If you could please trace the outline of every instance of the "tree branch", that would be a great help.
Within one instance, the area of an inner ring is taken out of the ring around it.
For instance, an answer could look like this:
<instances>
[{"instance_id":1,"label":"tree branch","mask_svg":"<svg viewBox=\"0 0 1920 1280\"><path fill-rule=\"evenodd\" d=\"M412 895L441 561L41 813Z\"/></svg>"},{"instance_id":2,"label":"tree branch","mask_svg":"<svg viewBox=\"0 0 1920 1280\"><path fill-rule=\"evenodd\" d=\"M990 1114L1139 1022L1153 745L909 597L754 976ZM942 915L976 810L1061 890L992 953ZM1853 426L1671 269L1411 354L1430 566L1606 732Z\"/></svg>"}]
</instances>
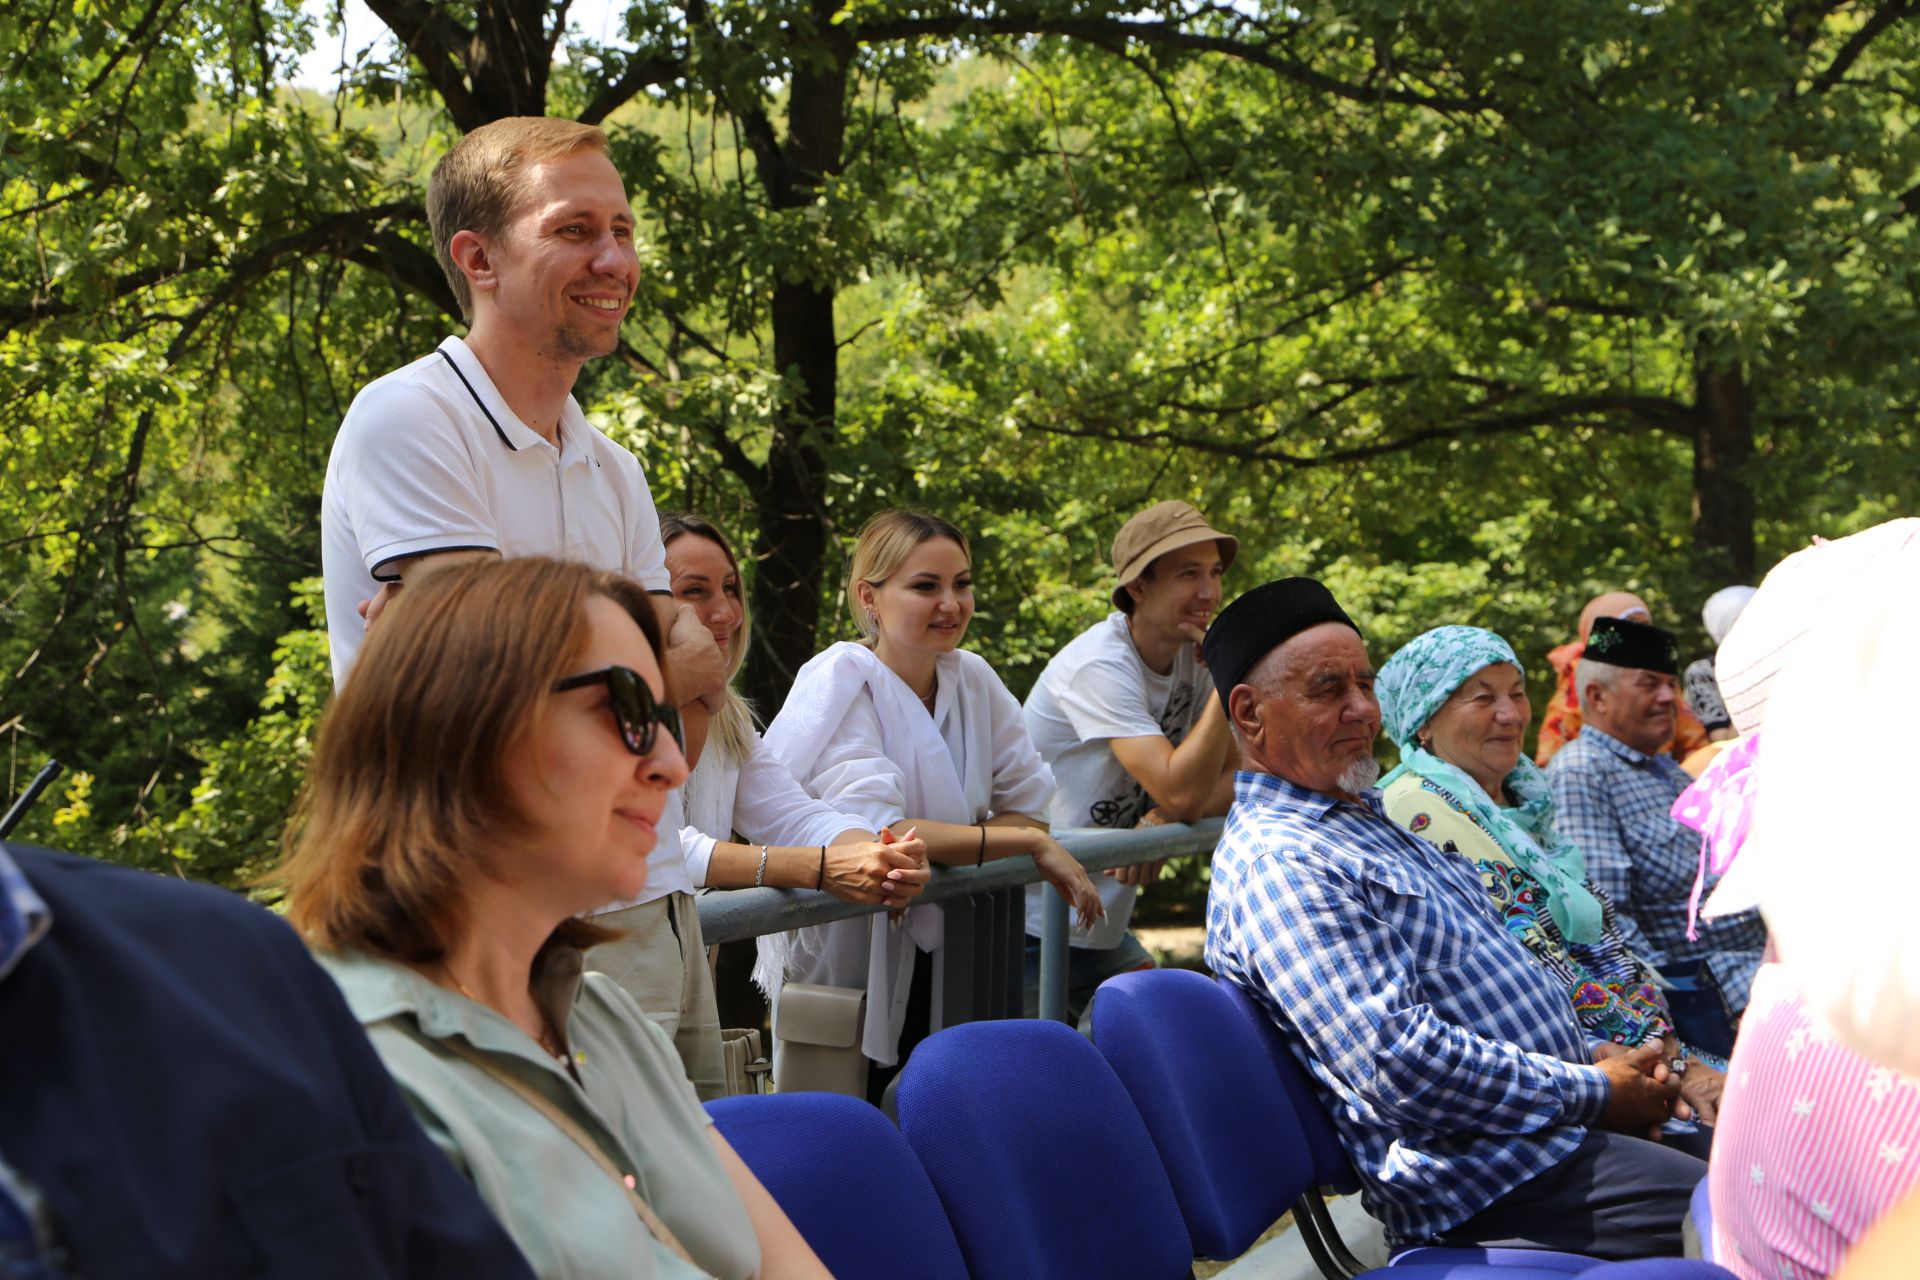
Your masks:
<instances>
[{"instance_id":1,"label":"tree branch","mask_svg":"<svg viewBox=\"0 0 1920 1280\"><path fill-rule=\"evenodd\" d=\"M423 0L367 0L367 7L389 28L416 60L441 97L456 125L465 133L481 123L464 67L474 40L474 33L455 22L442 6Z\"/></svg>"},{"instance_id":2,"label":"tree branch","mask_svg":"<svg viewBox=\"0 0 1920 1280\"><path fill-rule=\"evenodd\" d=\"M1276 51L1274 41L1254 42L1184 30L1172 23L1095 18L1035 13L992 16L885 19L854 25L849 33L856 42L877 43L900 40L945 38L970 34L1018 36L1056 35L1080 40L1123 56L1126 42L1134 41L1152 47L1215 53L1263 67L1314 90L1371 106L1386 103L1424 107L1439 111L1472 113L1497 109L1493 98L1422 93L1404 89L1358 84L1338 79Z\"/></svg>"},{"instance_id":3,"label":"tree branch","mask_svg":"<svg viewBox=\"0 0 1920 1280\"><path fill-rule=\"evenodd\" d=\"M688 70L684 54L629 58L618 78L603 84L577 118L582 123L597 125L643 90L681 77Z\"/></svg>"},{"instance_id":4,"label":"tree branch","mask_svg":"<svg viewBox=\"0 0 1920 1280\"><path fill-rule=\"evenodd\" d=\"M1812 85L1810 91L1816 94L1825 92L1841 81L1846 73L1880 34L1896 23L1912 15L1915 10L1914 0L1893 0L1879 7L1848 40Z\"/></svg>"},{"instance_id":5,"label":"tree branch","mask_svg":"<svg viewBox=\"0 0 1920 1280\"><path fill-rule=\"evenodd\" d=\"M229 298L289 254L330 252L337 256L350 256L352 249L370 237L377 237L390 222L421 222L426 215L418 201L394 201L364 209L340 211L324 215L308 227L267 242L231 262L225 279L214 289L211 302L201 304L203 312ZM122 274L102 289L105 300L113 302L164 282L220 266L220 259L210 252L201 252ZM80 303L65 297L35 297L22 301L0 301L0 333L46 320L62 318L98 304L95 298Z\"/></svg>"},{"instance_id":6,"label":"tree branch","mask_svg":"<svg viewBox=\"0 0 1920 1280\"><path fill-rule=\"evenodd\" d=\"M1412 449L1432 442L1510 434L1575 423L1618 432L1684 432L1690 419L1686 406L1662 397L1602 393L1558 398L1551 402L1506 413L1471 417L1459 422L1419 429L1389 440L1317 453L1291 452L1274 443L1263 444L1180 434L1167 429L1129 433L1114 425L1094 421L1078 426L1053 425L1028 418L1021 425L1044 434L1143 446L1172 446L1254 463L1273 463L1295 468L1311 468L1363 461Z\"/></svg>"}]
</instances>

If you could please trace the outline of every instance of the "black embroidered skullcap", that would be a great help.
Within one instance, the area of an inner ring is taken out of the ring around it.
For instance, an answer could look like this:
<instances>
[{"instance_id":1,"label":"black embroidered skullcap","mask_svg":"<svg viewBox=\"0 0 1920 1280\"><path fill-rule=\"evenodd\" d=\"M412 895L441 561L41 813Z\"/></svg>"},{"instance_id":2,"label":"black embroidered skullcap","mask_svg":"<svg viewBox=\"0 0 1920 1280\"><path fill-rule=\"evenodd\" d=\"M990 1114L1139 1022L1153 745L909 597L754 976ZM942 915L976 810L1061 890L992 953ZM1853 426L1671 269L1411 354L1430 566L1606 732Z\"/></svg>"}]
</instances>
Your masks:
<instances>
[{"instance_id":1,"label":"black embroidered skullcap","mask_svg":"<svg viewBox=\"0 0 1920 1280\"><path fill-rule=\"evenodd\" d=\"M1204 655L1224 709L1231 691L1257 662L1291 637L1314 626L1334 621L1360 631L1324 584L1309 577L1293 577L1264 584L1240 596L1220 614L1208 630L1204 645Z\"/></svg>"},{"instance_id":2,"label":"black embroidered skullcap","mask_svg":"<svg viewBox=\"0 0 1920 1280\"><path fill-rule=\"evenodd\" d=\"M1625 668L1649 670L1675 676L1679 674L1677 640L1672 632L1648 624L1612 617L1604 617L1594 620L1583 656L1587 660Z\"/></svg>"}]
</instances>

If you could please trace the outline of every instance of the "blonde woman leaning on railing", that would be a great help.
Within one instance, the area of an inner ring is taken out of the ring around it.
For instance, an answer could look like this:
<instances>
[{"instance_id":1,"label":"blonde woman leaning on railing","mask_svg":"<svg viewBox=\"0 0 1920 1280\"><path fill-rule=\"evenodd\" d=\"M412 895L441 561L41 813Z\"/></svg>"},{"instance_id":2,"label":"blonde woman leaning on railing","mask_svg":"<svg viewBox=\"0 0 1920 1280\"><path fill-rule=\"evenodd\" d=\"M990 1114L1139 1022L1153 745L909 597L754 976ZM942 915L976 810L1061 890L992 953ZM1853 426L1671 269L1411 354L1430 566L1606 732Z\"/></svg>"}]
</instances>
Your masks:
<instances>
[{"instance_id":1,"label":"blonde woman leaning on railing","mask_svg":"<svg viewBox=\"0 0 1920 1280\"><path fill-rule=\"evenodd\" d=\"M835 644L805 665L765 738L768 746L812 794L874 828L916 829L934 863L968 866L1027 854L1086 923L1103 913L1098 893L1083 867L1050 835L1044 820L1054 780L1027 733L1019 704L984 660L960 648L974 611L971 558L965 537L949 522L923 512L882 512L862 530L853 557L846 597L864 639ZM936 906L910 909L901 928L860 918L806 930L786 973L789 980L866 989L862 1050L869 1061L868 1093L876 1101L919 1037L941 1026L936 993L945 920Z\"/></svg>"}]
</instances>

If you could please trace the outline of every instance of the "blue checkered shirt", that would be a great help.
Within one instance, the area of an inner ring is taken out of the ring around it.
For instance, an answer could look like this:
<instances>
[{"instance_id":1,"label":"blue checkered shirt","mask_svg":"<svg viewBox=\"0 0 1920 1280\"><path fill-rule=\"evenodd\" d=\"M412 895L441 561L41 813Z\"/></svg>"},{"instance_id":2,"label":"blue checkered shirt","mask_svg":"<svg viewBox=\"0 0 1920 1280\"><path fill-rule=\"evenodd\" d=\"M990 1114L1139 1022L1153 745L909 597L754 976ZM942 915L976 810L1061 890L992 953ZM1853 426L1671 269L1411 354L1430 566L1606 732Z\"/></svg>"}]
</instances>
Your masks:
<instances>
[{"instance_id":1,"label":"blue checkered shirt","mask_svg":"<svg viewBox=\"0 0 1920 1280\"><path fill-rule=\"evenodd\" d=\"M1690 892L1698 870L1701 836L1671 818L1672 805L1693 780L1669 757L1638 752L1588 722L1575 739L1556 752L1547 769L1556 807L1555 828L1583 851L1590 879L1613 900L1627 945L1641 958L1677 977L1687 975L1705 961L1734 1015L1743 1011L1766 941L1766 928L1756 910L1700 923L1698 942L1687 939Z\"/></svg>"},{"instance_id":2,"label":"blue checkered shirt","mask_svg":"<svg viewBox=\"0 0 1920 1280\"><path fill-rule=\"evenodd\" d=\"M1500 922L1473 866L1409 834L1386 817L1376 790L1358 807L1269 775L1243 772L1213 864L1206 946L1207 965L1253 993L1294 1040L1360 1176L1364 1204L1398 1241L1418 1241L1441 1234L1568 1157L1605 1110L1611 1089L1590 1054L1564 988Z\"/></svg>"}]
</instances>

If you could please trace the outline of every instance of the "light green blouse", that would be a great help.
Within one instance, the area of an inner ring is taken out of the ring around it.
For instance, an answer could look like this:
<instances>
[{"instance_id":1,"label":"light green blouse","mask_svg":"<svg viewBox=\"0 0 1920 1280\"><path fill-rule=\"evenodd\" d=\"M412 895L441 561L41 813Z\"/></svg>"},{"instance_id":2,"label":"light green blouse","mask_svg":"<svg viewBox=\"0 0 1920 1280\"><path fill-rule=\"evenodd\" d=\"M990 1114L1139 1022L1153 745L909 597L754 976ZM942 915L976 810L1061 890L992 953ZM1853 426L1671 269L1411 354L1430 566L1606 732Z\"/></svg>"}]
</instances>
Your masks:
<instances>
[{"instance_id":1,"label":"light green blouse","mask_svg":"<svg viewBox=\"0 0 1920 1280\"><path fill-rule=\"evenodd\" d=\"M448 1047L457 1036L546 1095L599 1141L612 1161L636 1177L638 1190L706 1272L723 1280L745 1280L759 1269L759 1249L748 1214L710 1142L708 1119L670 1043L623 990L599 973L583 974L578 951L551 951L535 979L534 993L571 1048L582 1084L499 1013L445 989L405 966L358 952L316 953L342 991L427 1133L470 1179L543 1280L681 1279L697 1274L649 1234L621 1190L577 1144L500 1080Z\"/></svg>"}]
</instances>

